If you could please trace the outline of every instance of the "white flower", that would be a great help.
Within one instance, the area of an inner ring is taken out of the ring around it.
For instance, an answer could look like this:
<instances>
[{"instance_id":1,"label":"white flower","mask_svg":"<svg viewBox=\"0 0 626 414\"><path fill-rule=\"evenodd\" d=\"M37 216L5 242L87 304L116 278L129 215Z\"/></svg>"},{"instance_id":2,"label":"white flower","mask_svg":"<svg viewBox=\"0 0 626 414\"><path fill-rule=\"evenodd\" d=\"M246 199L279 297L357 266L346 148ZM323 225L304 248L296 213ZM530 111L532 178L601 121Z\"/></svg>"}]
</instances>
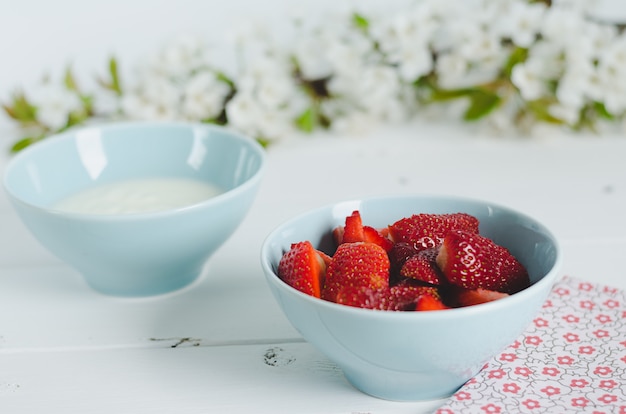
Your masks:
<instances>
[{"instance_id":1,"label":"white flower","mask_svg":"<svg viewBox=\"0 0 626 414\"><path fill-rule=\"evenodd\" d=\"M469 69L469 61L457 53L446 53L439 56L436 63L436 70L439 85L444 89L453 89L467 86L464 82Z\"/></svg>"},{"instance_id":2,"label":"white flower","mask_svg":"<svg viewBox=\"0 0 626 414\"><path fill-rule=\"evenodd\" d=\"M172 120L180 118L179 107L180 105L182 92L179 86L172 82L167 78L154 74L149 74L144 77L143 82L135 91L127 94L122 100L122 109L125 114L132 118L148 120Z\"/></svg>"},{"instance_id":3,"label":"white flower","mask_svg":"<svg viewBox=\"0 0 626 414\"><path fill-rule=\"evenodd\" d=\"M462 34L463 37L456 50L460 55L472 62L478 62L488 60L500 54L502 50L501 41L494 33L476 26L472 26L470 27L466 27L466 32Z\"/></svg>"},{"instance_id":4,"label":"white flower","mask_svg":"<svg viewBox=\"0 0 626 414\"><path fill-rule=\"evenodd\" d=\"M569 108L578 108L579 110L585 105L591 89L595 69L592 62L583 56L574 57L570 56L567 60L567 64L564 72L560 78L556 92L556 96L560 103Z\"/></svg>"},{"instance_id":5,"label":"white flower","mask_svg":"<svg viewBox=\"0 0 626 414\"><path fill-rule=\"evenodd\" d=\"M414 81L427 74L430 73L434 65L432 54L429 48L425 45L416 44L415 47L404 47L400 52L400 58L398 64L398 70L402 79L409 82Z\"/></svg>"},{"instance_id":6,"label":"white flower","mask_svg":"<svg viewBox=\"0 0 626 414\"><path fill-rule=\"evenodd\" d=\"M225 101L231 90L227 84L219 79L213 72L207 71L203 71L191 77L186 84L184 89L182 109L183 115L190 120L203 120L215 118L222 112Z\"/></svg>"},{"instance_id":7,"label":"white flower","mask_svg":"<svg viewBox=\"0 0 626 414\"><path fill-rule=\"evenodd\" d=\"M187 76L191 72L199 68L207 67L210 61L207 47L199 37L192 35L183 35L178 37L161 49L155 58L151 66L154 71L165 76L170 76L174 78L179 78Z\"/></svg>"},{"instance_id":8,"label":"white flower","mask_svg":"<svg viewBox=\"0 0 626 414\"><path fill-rule=\"evenodd\" d=\"M293 55L303 78L307 80L314 80L325 79L338 72L349 72L358 71L362 64L368 60L373 51L373 43L359 30L353 27L351 23L352 16L340 14L332 17L321 23L317 27L307 30L303 28L299 36L295 40L295 44L293 48Z\"/></svg>"},{"instance_id":9,"label":"white flower","mask_svg":"<svg viewBox=\"0 0 626 414\"><path fill-rule=\"evenodd\" d=\"M511 75L511 81L518 89L523 99L530 101L541 98L547 91L543 70L543 62L536 59L530 59L525 62L514 66Z\"/></svg>"},{"instance_id":10,"label":"white flower","mask_svg":"<svg viewBox=\"0 0 626 414\"><path fill-rule=\"evenodd\" d=\"M574 9L567 8L551 7L546 10L542 24L540 33L545 40L564 48L571 46L576 47L580 38L580 31L584 24L584 15L582 15Z\"/></svg>"},{"instance_id":11,"label":"white flower","mask_svg":"<svg viewBox=\"0 0 626 414\"><path fill-rule=\"evenodd\" d=\"M434 66L430 44L437 26L430 8L426 3L419 3L416 7L411 8L408 12L399 13L388 18L375 21L372 28L372 35L389 62L397 66L402 79L406 81L413 81L430 72Z\"/></svg>"},{"instance_id":12,"label":"white flower","mask_svg":"<svg viewBox=\"0 0 626 414\"><path fill-rule=\"evenodd\" d=\"M511 3L510 8L504 12L498 22L498 31L501 36L511 38L516 45L527 48L530 47L535 40L541 28L543 16L546 10L546 6L541 3L535 3L531 4L524 0L518 0Z\"/></svg>"},{"instance_id":13,"label":"white flower","mask_svg":"<svg viewBox=\"0 0 626 414\"><path fill-rule=\"evenodd\" d=\"M303 78L311 80L322 79L331 75L332 71L332 66L324 52L328 48L320 38L307 37L309 38L302 39L296 44L294 56L298 64L298 66Z\"/></svg>"},{"instance_id":14,"label":"white flower","mask_svg":"<svg viewBox=\"0 0 626 414\"><path fill-rule=\"evenodd\" d=\"M256 126L261 123L263 112L257 100L255 100L253 95L249 93L239 92L230 100L226 106L226 112L229 124L235 128L251 135L255 135L257 131Z\"/></svg>"},{"instance_id":15,"label":"white flower","mask_svg":"<svg viewBox=\"0 0 626 414\"><path fill-rule=\"evenodd\" d=\"M49 82L45 82L40 87L35 90L30 98L31 103L36 107L36 114L38 121L55 131L67 126L68 118L71 113L82 109L82 103L76 92L70 90L60 84L56 84Z\"/></svg>"},{"instance_id":16,"label":"white flower","mask_svg":"<svg viewBox=\"0 0 626 414\"><path fill-rule=\"evenodd\" d=\"M549 113L556 118L561 120L570 125L575 125L579 120L580 112L580 108L570 106L561 104L554 104L549 107Z\"/></svg>"},{"instance_id":17,"label":"white flower","mask_svg":"<svg viewBox=\"0 0 626 414\"><path fill-rule=\"evenodd\" d=\"M626 36L620 35L600 56L597 66L597 72L594 84L596 88L592 96L599 101L604 102L606 109L611 113L615 115L619 115L626 111Z\"/></svg>"}]
</instances>

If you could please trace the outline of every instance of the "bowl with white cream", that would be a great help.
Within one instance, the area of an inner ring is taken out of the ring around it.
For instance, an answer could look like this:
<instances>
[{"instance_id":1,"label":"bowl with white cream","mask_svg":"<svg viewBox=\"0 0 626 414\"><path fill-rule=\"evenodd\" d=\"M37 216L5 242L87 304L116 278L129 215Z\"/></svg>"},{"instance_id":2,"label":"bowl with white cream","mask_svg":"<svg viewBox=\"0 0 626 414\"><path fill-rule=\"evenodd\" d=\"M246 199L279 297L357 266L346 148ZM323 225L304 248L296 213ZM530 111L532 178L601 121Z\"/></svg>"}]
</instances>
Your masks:
<instances>
[{"instance_id":1,"label":"bowl with white cream","mask_svg":"<svg viewBox=\"0 0 626 414\"><path fill-rule=\"evenodd\" d=\"M188 285L199 277L210 257L236 230L254 201L263 173L265 158L264 150L255 140L219 126L191 123L149 122L132 122L80 128L51 137L24 150L11 159L5 170L3 183L8 197L24 224L44 247L81 273L90 286L101 293L117 296L151 296L173 291Z\"/></svg>"}]
</instances>

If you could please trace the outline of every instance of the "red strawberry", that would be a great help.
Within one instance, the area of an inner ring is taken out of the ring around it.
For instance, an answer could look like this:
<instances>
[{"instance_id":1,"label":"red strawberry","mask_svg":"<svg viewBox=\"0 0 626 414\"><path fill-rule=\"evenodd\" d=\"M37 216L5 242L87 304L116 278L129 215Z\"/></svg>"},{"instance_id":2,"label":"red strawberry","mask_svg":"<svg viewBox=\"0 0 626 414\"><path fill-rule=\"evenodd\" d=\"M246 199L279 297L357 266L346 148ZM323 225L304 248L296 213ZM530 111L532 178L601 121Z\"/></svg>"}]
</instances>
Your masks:
<instances>
[{"instance_id":1,"label":"red strawberry","mask_svg":"<svg viewBox=\"0 0 626 414\"><path fill-rule=\"evenodd\" d=\"M354 242L352 243L343 243L339 245L329 264L327 271L325 284L322 294L322 298L334 302L337 300L337 296L341 288L349 286L360 286L375 289L388 288L390 263L386 251L381 247L374 243L362 242Z\"/></svg>"},{"instance_id":2,"label":"red strawberry","mask_svg":"<svg viewBox=\"0 0 626 414\"><path fill-rule=\"evenodd\" d=\"M394 244L388 237L384 236L382 232L370 226L363 226L364 241L377 244L382 247L385 251L389 252L394 245Z\"/></svg>"},{"instance_id":3,"label":"red strawberry","mask_svg":"<svg viewBox=\"0 0 626 414\"><path fill-rule=\"evenodd\" d=\"M388 289L373 289L368 287L350 285L339 288L336 297L336 303L344 305L368 309L385 310L403 310L401 309L392 309L389 299L389 294Z\"/></svg>"},{"instance_id":4,"label":"red strawberry","mask_svg":"<svg viewBox=\"0 0 626 414\"><path fill-rule=\"evenodd\" d=\"M380 231L370 226L365 226L363 225L361 216L359 211L355 210L351 215L346 217L344 226L337 226L333 231L333 237L337 245L344 243L361 242L371 242L379 245L388 251L393 247L393 242L385 235Z\"/></svg>"},{"instance_id":5,"label":"red strawberry","mask_svg":"<svg viewBox=\"0 0 626 414\"><path fill-rule=\"evenodd\" d=\"M415 310L418 299L423 295L439 298L436 288L432 287L403 285L389 288L374 289L362 286L346 286L339 289L336 298L336 303L356 307L371 309L393 311L402 311Z\"/></svg>"},{"instance_id":6,"label":"red strawberry","mask_svg":"<svg viewBox=\"0 0 626 414\"><path fill-rule=\"evenodd\" d=\"M392 278L395 274L399 275L400 270L406 261L411 257L415 255L418 251L414 248L412 244L407 243L403 242L398 242L393 244L392 248L388 252L389 257L391 266Z\"/></svg>"},{"instance_id":7,"label":"red strawberry","mask_svg":"<svg viewBox=\"0 0 626 414\"><path fill-rule=\"evenodd\" d=\"M458 306L470 306L493 301L504 298L510 296L506 293L505 293L479 288L477 289L468 290L464 289L460 290L455 294L455 301Z\"/></svg>"},{"instance_id":8,"label":"red strawberry","mask_svg":"<svg viewBox=\"0 0 626 414\"><path fill-rule=\"evenodd\" d=\"M393 301L406 304L409 309L414 308L418 298L424 295L428 295L441 300L437 287L425 285L413 279L406 279L398 284L390 288L390 294Z\"/></svg>"},{"instance_id":9,"label":"red strawberry","mask_svg":"<svg viewBox=\"0 0 626 414\"><path fill-rule=\"evenodd\" d=\"M365 241L365 238L362 221L359 211L355 210L351 215L346 217L342 240L340 241L343 243L360 242Z\"/></svg>"},{"instance_id":10,"label":"red strawberry","mask_svg":"<svg viewBox=\"0 0 626 414\"><path fill-rule=\"evenodd\" d=\"M502 292L510 294L515 293L529 286L530 282L528 274L523 265L505 248L498 245L488 238L480 235L463 231L455 230L448 233L444 240L437 257L436 262L448 281L452 284L467 289L475 289L480 288Z\"/></svg>"},{"instance_id":11,"label":"red strawberry","mask_svg":"<svg viewBox=\"0 0 626 414\"><path fill-rule=\"evenodd\" d=\"M444 304L440 299L428 294L424 294L418 298L415 308L416 311L428 311L449 309L449 307Z\"/></svg>"},{"instance_id":12,"label":"red strawberry","mask_svg":"<svg viewBox=\"0 0 626 414\"><path fill-rule=\"evenodd\" d=\"M477 218L465 213L454 213L452 214L419 214L401 219L389 226L389 230L391 238L394 242L405 242L414 245L416 249L420 250L439 246L446 235L449 231L456 229L477 233L479 222Z\"/></svg>"},{"instance_id":13,"label":"red strawberry","mask_svg":"<svg viewBox=\"0 0 626 414\"><path fill-rule=\"evenodd\" d=\"M445 279L438 266L437 267L436 259L438 252L438 248L431 248L420 251L406 260L400 271L401 276L415 279L429 284L438 286L445 282Z\"/></svg>"},{"instance_id":14,"label":"red strawberry","mask_svg":"<svg viewBox=\"0 0 626 414\"><path fill-rule=\"evenodd\" d=\"M315 249L309 241L306 241L292 244L290 250L283 255L278 266L278 276L289 285L302 292L317 297L321 297L321 289L324 283L325 275L327 266L325 262L331 260L327 255Z\"/></svg>"}]
</instances>

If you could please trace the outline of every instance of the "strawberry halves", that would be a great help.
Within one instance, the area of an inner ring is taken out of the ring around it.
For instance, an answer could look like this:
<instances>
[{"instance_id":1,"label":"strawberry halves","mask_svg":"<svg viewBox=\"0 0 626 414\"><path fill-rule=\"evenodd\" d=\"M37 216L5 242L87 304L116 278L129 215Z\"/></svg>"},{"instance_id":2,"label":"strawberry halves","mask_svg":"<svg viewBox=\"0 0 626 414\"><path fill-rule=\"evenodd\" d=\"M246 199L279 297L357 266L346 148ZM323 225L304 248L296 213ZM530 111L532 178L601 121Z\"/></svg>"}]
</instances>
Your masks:
<instances>
[{"instance_id":1,"label":"strawberry halves","mask_svg":"<svg viewBox=\"0 0 626 414\"><path fill-rule=\"evenodd\" d=\"M448 233L444 240L437 257L436 261L449 283L467 289L475 289L479 288L512 294L524 289L530 285L529 276L524 266L504 247L498 245L490 239L477 234L459 230L455 230Z\"/></svg>"},{"instance_id":2,"label":"strawberry halves","mask_svg":"<svg viewBox=\"0 0 626 414\"><path fill-rule=\"evenodd\" d=\"M309 241L304 241L292 244L290 250L283 254L278 267L278 276L287 284L302 292L318 298L321 298L321 291L324 284L327 266L330 259L326 254L315 249Z\"/></svg>"}]
</instances>

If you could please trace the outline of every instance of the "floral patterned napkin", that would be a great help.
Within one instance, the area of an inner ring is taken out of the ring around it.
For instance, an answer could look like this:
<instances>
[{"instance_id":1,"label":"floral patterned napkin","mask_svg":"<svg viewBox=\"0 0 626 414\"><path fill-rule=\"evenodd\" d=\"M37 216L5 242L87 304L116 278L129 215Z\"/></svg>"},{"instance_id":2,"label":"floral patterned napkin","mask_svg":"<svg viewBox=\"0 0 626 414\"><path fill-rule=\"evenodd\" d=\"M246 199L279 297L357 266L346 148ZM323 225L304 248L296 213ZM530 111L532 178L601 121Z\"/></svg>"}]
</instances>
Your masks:
<instances>
[{"instance_id":1,"label":"floral patterned napkin","mask_svg":"<svg viewBox=\"0 0 626 414\"><path fill-rule=\"evenodd\" d=\"M544 306L523 335L515 342L487 363L481 372L468 382L437 410L435 414L560 413L626 414L626 292L611 287L598 285L567 276L556 283Z\"/></svg>"}]
</instances>

